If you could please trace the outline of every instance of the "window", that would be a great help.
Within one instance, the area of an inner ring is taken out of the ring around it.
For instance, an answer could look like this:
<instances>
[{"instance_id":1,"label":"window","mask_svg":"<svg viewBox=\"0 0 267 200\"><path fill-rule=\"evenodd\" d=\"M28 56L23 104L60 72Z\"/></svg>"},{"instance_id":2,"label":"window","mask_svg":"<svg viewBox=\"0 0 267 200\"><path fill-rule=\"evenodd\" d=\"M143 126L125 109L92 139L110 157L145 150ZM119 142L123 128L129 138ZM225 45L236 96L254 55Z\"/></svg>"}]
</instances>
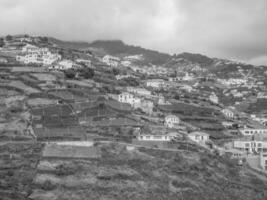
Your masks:
<instances>
[{"instance_id":1,"label":"window","mask_svg":"<svg viewBox=\"0 0 267 200\"><path fill-rule=\"evenodd\" d=\"M146 139L150 139L150 136L146 136Z\"/></svg>"},{"instance_id":2,"label":"window","mask_svg":"<svg viewBox=\"0 0 267 200\"><path fill-rule=\"evenodd\" d=\"M249 143L245 143L245 147L248 148L250 147L250 144Z\"/></svg>"}]
</instances>

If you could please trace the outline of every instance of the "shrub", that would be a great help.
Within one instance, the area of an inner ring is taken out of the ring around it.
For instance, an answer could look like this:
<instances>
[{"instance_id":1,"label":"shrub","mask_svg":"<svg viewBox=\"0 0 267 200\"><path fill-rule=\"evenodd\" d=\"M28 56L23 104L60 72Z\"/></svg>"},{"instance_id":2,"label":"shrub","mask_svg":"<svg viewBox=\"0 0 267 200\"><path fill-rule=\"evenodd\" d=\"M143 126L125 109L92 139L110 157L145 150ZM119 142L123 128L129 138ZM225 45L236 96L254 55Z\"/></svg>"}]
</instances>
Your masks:
<instances>
[{"instance_id":1,"label":"shrub","mask_svg":"<svg viewBox=\"0 0 267 200\"><path fill-rule=\"evenodd\" d=\"M51 183L51 181L47 180L41 185L41 189L42 189L46 191L53 190L56 186Z\"/></svg>"},{"instance_id":2,"label":"shrub","mask_svg":"<svg viewBox=\"0 0 267 200\"><path fill-rule=\"evenodd\" d=\"M93 69L89 68L83 68L82 70L81 68L80 74L83 78L88 79L92 78L92 76L93 78L95 73Z\"/></svg>"},{"instance_id":3,"label":"shrub","mask_svg":"<svg viewBox=\"0 0 267 200\"><path fill-rule=\"evenodd\" d=\"M66 78L73 79L74 78L76 74L74 70L70 69L68 70L67 70L64 72L66 77Z\"/></svg>"},{"instance_id":4,"label":"shrub","mask_svg":"<svg viewBox=\"0 0 267 200\"><path fill-rule=\"evenodd\" d=\"M72 167L65 165L62 164L56 167L56 175L61 176L65 176L75 174L75 169Z\"/></svg>"},{"instance_id":5,"label":"shrub","mask_svg":"<svg viewBox=\"0 0 267 200\"><path fill-rule=\"evenodd\" d=\"M5 39L8 41L10 41L14 38L10 35L7 35Z\"/></svg>"},{"instance_id":6,"label":"shrub","mask_svg":"<svg viewBox=\"0 0 267 200\"><path fill-rule=\"evenodd\" d=\"M120 72L120 70L115 68L114 69L113 67L112 72L115 76L119 74Z\"/></svg>"}]
</instances>

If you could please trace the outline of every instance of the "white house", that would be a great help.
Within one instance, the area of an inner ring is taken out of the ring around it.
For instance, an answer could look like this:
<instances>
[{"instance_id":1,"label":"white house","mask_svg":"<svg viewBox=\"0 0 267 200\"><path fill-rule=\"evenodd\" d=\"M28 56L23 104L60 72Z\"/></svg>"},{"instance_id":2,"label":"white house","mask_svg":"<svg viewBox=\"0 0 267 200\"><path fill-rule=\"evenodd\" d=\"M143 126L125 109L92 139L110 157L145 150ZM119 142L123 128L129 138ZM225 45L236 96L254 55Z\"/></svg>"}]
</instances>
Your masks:
<instances>
[{"instance_id":1,"label":"white house","mask_svg":"<svg viewBox=\"0 0 267 200\"><path fill-rule=\"evenodd\" d=\"M148 90L143 88L133 87L128 87L126 88L127 92L128 92L136 94L143 96L148 96L146 97L151 96L151 91Z\"/></svg>"},{"instance_id":2,"label":"white house","mask_svg":"<svg viewBox=\"0 0 267 200\"><path fill-rule=\"evenodd\" d=\"M172 128L176 126L174 125L178 125L180 122L180 120L177 116L173 115L167 115L165 118L165 123L164 121L165 126L169 127L167 128Z\"/></svg>"},{"instance_id":3,"label":"white house","mask_svg":"<svg viewBox=\"0 0 267 200\"><path fill-rule=\"evenodd\" d=\"M260 156L260 165L263 170L267 170L267 153L261 153Z\"/></svg>"},{"instance_id":4,"label":"white house","mask_svg":"<svg viewBox=\"0 0 267 200\"><path fill-rule=\"evenodd\" d=\"M120 62L120 58L114 56L108 55L107 55L103 57L102 60L102 61L108 65L113 67L117 67L118 66Z\"/></svg>"},{"instance_id":5,"label":"white house","mask_svg":"<svg viewBox=\"0 0 267 200\"><path fill-rule=\"evenodd\" d=\"M134 104L141 103L141 99L137 97L136 98L133 94L126 92L124 92L118 95L118 101L124 103L128 103L132 105L133 106Z\"/></svg>"},{"instance_id":6,"label":"white house","mask_svg":"<svg viewBox=\"0 0 267 200\"><path fill-rule=\"evenodd\" d=\"M0 63L7 63L9 61L5 58L0 57Z\"/></svg>"},{"instance_id":7,"label":"white house","mask_svg":"<svg viewBox=\"0 0 267 200\"><path fill-rule=\"evenodd\" d=\"M219 103L219 99L217 95L213 92L209 97L209 100L214 103L217 104Z\"/></svg>"},{"instance_id":8,"label":"white house","mask_svg":"<svg viewBox=\"0 0 267 200\"><path fill-rule=\"evenodd\" d=\"M243 128L239 129L240 133L245 136L252 136L256 134L264 136L267 136L267 127L265 128Z\"/></svg>"},{"instance_id":9,"label":"white house","mask_svg":"<svg viewBox=\"0 0 267 200\"><path fill-rule=\"evenodd\" d=\"M162 79L151 79L146 81L146 86L149 87L158 88L162 88L164 85L165 81Z\"/></svg>"},{"instance_id":10,"label":"white house","mask_svg":"<svg viewBox=\"0 0 267 200\"><path fill-rule=\"evenodd\" d=\"M154 103L152 101L143 99L139 102L137 101L132 105L135 109L139 108L144 112L151 115L153 113Z\"/></svg>"},{"instance_id":11,"label":"white house","mask_svg":"<svg viewBox=\"0 0 267 200\"><path fill-rule=\"evenodd\" d=\"M91 60L78 58L77 60L76 58L76 62L79 63L83 63L87 65L87 66L91 66Z\"/></svg>"},{"instance_id":12,"label":"white house","mask_svg":"<svg viewBox=\"0 0 267 200\"><path fill-rule=\"evenodd\" d=\"M36 53L39 49L39 47L29 44L27 44L23 47L22 48L22 52L27 53Z\"/></svg>"},{"instance_id":13,"label":"white house","mask_svg":"<svg viewBox=\"0 0 267 200\"><path fill-rule=\"evenodd\" d=\"M229 119L233 119L235 117L235 113L234 113L233 109L229 108L226 108L220 111L224 114L225 117Z\"/></svg>"},{"instance_id":14,"label":"white house","mask_svg":"<svg viewBox=\"0 0 267 200\"><path fill-rule=\"evenodd\" d=\"M188 135L189 139L193 140L193 141L198 143L205 144L208 140L209 142L209 134L202 132L196 131L194 132L193 132L189 134Z\"/></svg>"},{"instance_id":15,"label":"white house","mask_svg":"<svg viewBox=\"0 0 267 200\"><path fill-rule=\"evenodd\" d=\"M22 49L23 55L20 55L16 56L16 60L23 63L28 64L32 63L46 65L50 65L55 62L61 59L61 56L58 54L54 54L50 52L48 48L39 48L35 46L27 44Z\"/></svg>"},{"instance_id":16,"label":"white house","mask_svg":"<svg viewBox=\"0 0 267 200\"><path fill-rule=\"evenodd\" d=\"M258 92L257 98L260 99L267 99L267 92L260 92L259 94Z\"/></svg>"},{"instance_id":17,"label":"white house","mask_svg":"<svg viewBox=\"0 0 267 200\"><path fill-rule=\"evenodd\" d=\"M73 68L74 64L74 62L70 60L63 60L58 63L58 64L60 67L61 68L64 70Z\"/></svg>"},{"instance_id":18,"label":"white house","mask_svg":"<svg viewBox=\"0 0 267 200\"><path fill-rule=\"evenodd\" d=\"M171 105L171 103L170 102L166 100L164 96L159 96L158 99L158 105Z\"/></svg>"},{"instance_id":19,"label":"white house","mask_svg":"<svg viewBox=\"0 0 267 200\"><path fill-rule=\"evenodd\" d=\"M192 74L186 73L184 77L183 76L182 80L187 81L189 81L194 80L194 76Z\"/></svg>"},{"instance_id":20,"label":"white house","mask_svg":"<svg viewBox=\"0 0 267 200\"><path fill-rule=\"evenodd\" d=\"M175 138L176 136L176 134L172 133L168 133L166 134L139 134L137 137L138 140L141 141L151 141L168 142ZM178 133L177 134L178 136Z\"/></svg>"},{"instance_id":21,"label":"white house","mask_svg":"<svg viewBox=\"0 0 267 200\"><path fill-rule=\"evenodd\" d=\"M247 151L247 152L251 153L255 152L256 153L262 152L267 150L267 141L262 141L264 140L259 141L255 140L237 140L233 141L233 148L243 151Z\"/></svg>"}]
</instances>

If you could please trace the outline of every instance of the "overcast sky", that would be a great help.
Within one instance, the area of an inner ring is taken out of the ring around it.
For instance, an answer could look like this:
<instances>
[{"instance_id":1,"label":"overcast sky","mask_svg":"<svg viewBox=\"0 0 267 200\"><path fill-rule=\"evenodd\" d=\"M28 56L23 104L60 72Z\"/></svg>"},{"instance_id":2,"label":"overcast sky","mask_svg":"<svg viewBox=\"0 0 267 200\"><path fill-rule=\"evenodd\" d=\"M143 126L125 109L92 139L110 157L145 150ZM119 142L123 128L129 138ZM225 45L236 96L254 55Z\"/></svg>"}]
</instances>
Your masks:
<instances>
[{"instance_id":1,"label":"overcast sky","mask_svg":"<svg viewBox=\"0 0 267 200\"><path fill-rule=\"evenodd\" d=\"M209 56L242 60L256 64L263 64L267 65L267 0L0 0L0 35L26 33L37 35L51 36L66 40L92 41L98 39L120 39L129 44L139 45L148 48L170 53L192 52L205 54Z\"/></svg>"}]
</instances>

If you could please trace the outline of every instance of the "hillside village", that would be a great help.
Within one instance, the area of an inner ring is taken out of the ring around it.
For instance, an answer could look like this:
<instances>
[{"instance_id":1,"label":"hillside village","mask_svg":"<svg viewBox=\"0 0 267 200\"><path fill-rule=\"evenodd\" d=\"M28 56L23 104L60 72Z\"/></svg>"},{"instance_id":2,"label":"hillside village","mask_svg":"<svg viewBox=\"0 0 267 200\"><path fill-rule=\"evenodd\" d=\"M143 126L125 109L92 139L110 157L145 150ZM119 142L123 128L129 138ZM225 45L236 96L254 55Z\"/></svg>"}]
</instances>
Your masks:
<instances>
[{"instance_id":1,"label":"hillside village","mask_svg":"<svg viewBox=\"0 0 267 200\"><path fill-rule=\"evenodd\" d=\"M137 47L132 47L119 41L99 41L83 44L82 47L52 38L23 35L8 35L0 39L0 118L1 168L9 169L7 175L1 174L0 191L8 199L57 199L54 195L63 195L65 189L72 186L68 181L52 176L58 166L63 167L63 174L57 175L63 177L77 172L76 168L86 171L90 164L94 166L92 174L99 173L97 177L103 181L109 181L115 177L107 177L104 165L100 174L94 161L100 158L105 158L104 162L112 162L111 158L121 163L128 159L136 159L136 162L144 162L144 166L150 166L147 161L158 154L158 171L151 176L160 177L165 169L163 163L169 156L177 158L174 162L182 158L175 157L175 152L184 152L182 157L198 157L201 162L211 163L207 168L213 168L218 163L232 167L230 173L242 173L240 180L252 179L259 184L244 198L233 192L237 199L264 199L267 195L264 191L267 187L266 181L267 173L267 71L265 66L254 66L239 62L208 57L197 54L184 53L176 55L169 55ZM13 163L15 158L20 164L21 170L32 178L35 186L30 190L26 184L18 182L16 194L11 194L8 183L17 179L24 181L10 165L3 163ZM125 179L129 176L138 179L139 188L146 184L134 170L144 173L137 164L132 163L131 169L123 169L110 169L111 174L121 172L120 176ZM174 186L181 184L178 188L199 188L188 180L185 184L175 182L170 188L173 195L166 198L173 199L181 191L190 196L190 189L179 190ZM251 183L235 186L241 190ZM196 172L202 173L204 169L193 168ZM25 161L33 154L30 164ZM203 194L211 192L202 188ZM64 169L64 163L72 168ZM36 174L30 174L30 170L36 170ZM203 180L199 180L199 185L204 184ZM236 179L231 184L241 182ZM52 193L47 197L46 190ZM57 189L61 184L62 190ZM157 161L150 161L156 165ZM128 196L121 196L123 200ZM191 186L182 185L191 183ZM74 182L79 180L76 176ZM73 163L72 159L78 160ZM212 158L214 162L207 159Z\"/></svg>"}]
</instances>

